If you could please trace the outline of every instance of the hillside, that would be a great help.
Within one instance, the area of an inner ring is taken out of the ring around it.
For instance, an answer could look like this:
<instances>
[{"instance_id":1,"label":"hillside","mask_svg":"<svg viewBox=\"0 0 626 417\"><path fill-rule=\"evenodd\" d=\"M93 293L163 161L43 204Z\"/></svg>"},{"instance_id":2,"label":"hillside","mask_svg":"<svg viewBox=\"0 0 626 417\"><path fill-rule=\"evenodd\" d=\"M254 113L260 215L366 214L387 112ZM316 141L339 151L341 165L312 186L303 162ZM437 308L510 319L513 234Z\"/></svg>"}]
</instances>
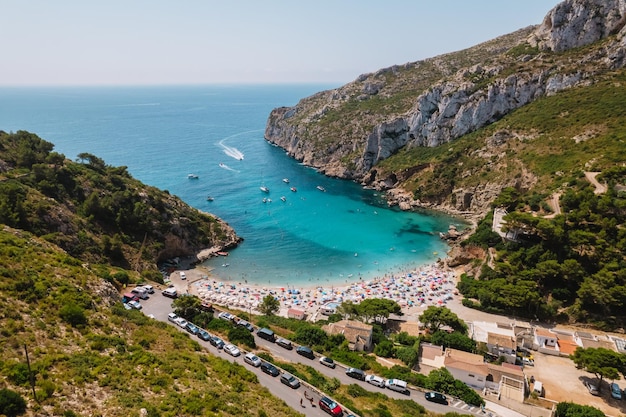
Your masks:
<instances>
[{"instance_id":1,"label":"hillside","mask_svg":"<svg viewBox=\"0 0 626 417\"><path fill-rule=\"evenodd\" d=\"M285 149L291 156L331 176L356 180L365 185L386 191L388 201L405 209L427 207L463 216L476 225L473 235L450 253L449 265L464 265L468 273L459 288L466 298L466 305L497 313L549 321L591 324L604 329L621 329L626 325L623 308L626 298L624 224L626 212L624 165L626 161L626 28L626 1L566 0L551 10L540 25L526 28L465 50L366 74L345 86L304 98L296 106L274 109L267 120L265 139ZM495 207L505 208L504 229L517 237L506 241L491 229ZM588 178L595 179L598 172L603 192L594 193Z\"/></svg>"},{"instance_id":2,"label":"hillside","mask_svg":"<svg viewBox=\"0 0 626 417\"><path fill-rule=\"evenodd\" d=\"M387 191L391 204L402 203L405 207L424 206L461 214L475 220L484 216L501 190L511 186L523 191L556 189L562 182L562 178L584 169L586 164L593 164L599 169L616 164L605 144L623 133L623 125L606 122L601 113L587 114L587 119L579 119L579 107L591 103L611 110L610 117L620 119L619 106L613 106L619 98L604 94L606 87L621 85L626 57L625 3L620 1L567 0L555 7L539 26L526 28L468 49L363 75L347 85L303 99L294 107L275 109L268 118L265 136L268 141L284 148L291 156L332 176L357 180L366 185ZM493 124L516 112L534 112L525 108L540 102L552 113L552 120L532 113L512 127L501 122L496 129ZM538 162L529 152L518 156L519 147L534 146L538 143L552 155ZM567 154L574 148L574 141L585 158L567 160L564 169L557 168L561 154ZM621 143L612 143L612 149L620 148ZM550 120L559 122L547 129ZM603 142L601 147L594 146L594 142Z\"/></svg>"},{"instance_id":3,"label":"hillside","mask_svg":"<svg viewBox=\"0 0 626 417\"><path fill-rule=\"evenodd\" d=\"M204 351L196 341L167 324L150 319L138 311L124 309L115 290L80 260L69 255L62 249L29 233L4 226L0 232L0 349L3 353L0 362L0 388L8 388L21 394L28 404L27 415L98 416L139 416L143 407L149 416L211 415L240 416L295 416L299 414L274 397L258 383L256 376L240 365L230 363ZM37 401L32 398L24 349L27 349L35 381Z\"/></svg>"},{"instance_id":4,"label":"hillside","mask_svg":"<svg viewBox=\"0 0 626 417\"><path fill-rule=\"evenodd\" d=\"M91 264L112 265L141 274L147 279L160 280L156 262L179 256L192 256L207 248L216 247L222 248L236 245L240 239L228 225L212 215L198 211L167 192L143 184L130 176L125 167L111 167L95 155L81 154L78 162L72 162L63 155L53 151L54 145L29 132L19 131L15 133L0 132L0 223L30 232L64 249L69 255Z\"/></svg>"}]
</instances>

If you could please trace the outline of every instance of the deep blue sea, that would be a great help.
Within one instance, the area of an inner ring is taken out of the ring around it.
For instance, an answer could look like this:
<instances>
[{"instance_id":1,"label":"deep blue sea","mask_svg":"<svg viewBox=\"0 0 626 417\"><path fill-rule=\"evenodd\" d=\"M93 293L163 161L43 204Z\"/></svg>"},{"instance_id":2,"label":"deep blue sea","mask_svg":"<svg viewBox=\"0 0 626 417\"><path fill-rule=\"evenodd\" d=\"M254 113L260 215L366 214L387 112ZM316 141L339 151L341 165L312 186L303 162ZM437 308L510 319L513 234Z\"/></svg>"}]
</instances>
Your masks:
<instances>
[{"instance_id":1,"label":"deep blue sea","mask_svg":"<svg viewBox=\"0 0 626 417\"><path fill-rule=\"evenodd\" d=\"M221 279L271 285L296 285L339 284L406 271L444 256L448 246L438 236L452 223L461 225L460 220L433 213L411 213L387 207L381 195L352 182L328 178L288 157L283 150L267 144L263 135L269 113L275 107L295 105L300 99L322 90L337 87L329 85L277 85L255 86L246 86L0 88L0 130L8 131L27 130L56 145L54 149L72 160L81 152L93 153L110 165L127 166L130 173L144 183L167 190L198 209L212 213L227 221L245 241L227 257L214 258L206 263ZM189 179L187 174L196 174L198 179ZM261 192L261 186L269 188L269 193Z\"/></svg>"}]
</instances>

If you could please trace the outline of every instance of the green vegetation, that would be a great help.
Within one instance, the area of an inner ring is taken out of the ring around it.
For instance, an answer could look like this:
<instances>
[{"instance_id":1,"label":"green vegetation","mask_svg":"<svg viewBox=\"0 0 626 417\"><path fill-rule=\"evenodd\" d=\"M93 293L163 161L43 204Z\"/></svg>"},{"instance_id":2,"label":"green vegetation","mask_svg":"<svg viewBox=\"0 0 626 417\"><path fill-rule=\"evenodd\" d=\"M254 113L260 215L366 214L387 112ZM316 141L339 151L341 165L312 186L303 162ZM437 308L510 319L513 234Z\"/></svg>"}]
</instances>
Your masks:
<instances>
[{"instance_id":1,"label":"green vegetation","mask_svg":"<svg viewBox=\"0 0 626 417\"><path fill-rule=\"evenodd\" d=\"M626 233L623 226L626 219L626 194L617 190L616 185L624 182L626 177L624 168L607 169L606 177L609 187L605 193L597 194L586 180L572 180L560 199L562 214L549 218L541 217L522 211L526 205L520 195L511 194L506 206L517 210L506 216L507 228L518 232L518 242L501 243L494 269L484 267L477 280L469 276L463 276L458 288L469 300L465 304L490 311L546 320L560 319L592 322L601 327L609 329L623 326L626 321L623 306L626 299L626 266L623 255L626 244ZM482 238L491 240L491 235L481 233ZM480 244L479 237L475 235L472 242Z\"/></svg>"},{"instance_id":2,"label":"green vegetation","mask_svg":"<svg viewBox=\"0 0 626 417\"><path fill-rule=\"evenodd\" d=\"M604 348L586 348L578 347L574 353L570 357L578 369L583 369L588 372L593 373L600 382L598 386L600 390L603 378L614 380L619 379L620 375L626 377L626 355Z\"/></svg>"},{"instance_id":3,"label":"green vegetation","mask_svg":"<svg viewBox=\"0 0 626 417\"><path fill-rule=\"evenodd\" d=\"M110 265L101 269L102 277L119 287L129 282L128 272L111 272L111 265L130 271L141 272L144 277L159 277L155 262L168 257L189 255L163 245L176 238L185 240L192 251L220 244L225 245L236 243L236 238L226 225L212 216L191 208L166 192L142 184L130 176L124 167L107 166L99 157L84 153L79 155L76 162L68 161L64 155L54 152L52 144L29 132L19 131L15 133L0 132L0 159L3 163L0 185L0 223L27 231L61 247L71 256L93 264Z\"/></svg>"},{"instance_id":4,"label":"green vegetation","mask_svg":"<svg viewBox=\"0 0 626 417\"><path fill-rule=\"evenodd\" d=\"M266 295L263 299L258 308L261 313L269 316L274 314L279 311L280 307L280 302L276 298L271 295Z\"/></svg>"},{"instance_id":5,"label":"green vegetation","mask_svg":"<svg viewBox=\"0 0 626 417\"><path fill-rule=\"evenodd\" d=\"M106 290L107 284L86 266L57 247L28 233L5 226L0 232L0 290L3 296L0 302L0 349L3 353L0 363L0 374L9 392L15 392L26 401L29 415L49 413L59 416L71 411L75 415L100 415L121 416L138 415L139 408L146 408L150 415L166 416L218 414L223 415L256 415L263 411L275 416L297 416L296 412L274 397L257 382L256 376L245 368L204 352L196 340L169 325L151 319L137 311L124 309L115 293ZM38 401L32 397L29 375L24 356L24 346L28 348ZM18 397L0 390L0 403L21 406ZM2 409L2 413L10 415L11 411Z\"/></svg>"},{"instance_id":6,"label":"green vegetation","mask_svg":"<svg viewBox=\"0 0 626 417\"><path fill-rule=\"evenodd\" d=\"M24 399L16 392L11 390L5 389L0 389L0 414L9 417L15 417L19 415L24 414L26 410L26 403Z\"/></svg>"},{"instance_id":7,"label":"green vegetation","mask_svg":"<svg viewBox=\"0 0 626 417\"><path fill-rule=\"evenodd\" d=\"M596 408L591 406L581 405L569 402L562 402L557 404L555 412L555 417L605 417L605 414L600 410Z\"/></svg>"}]
</instances>

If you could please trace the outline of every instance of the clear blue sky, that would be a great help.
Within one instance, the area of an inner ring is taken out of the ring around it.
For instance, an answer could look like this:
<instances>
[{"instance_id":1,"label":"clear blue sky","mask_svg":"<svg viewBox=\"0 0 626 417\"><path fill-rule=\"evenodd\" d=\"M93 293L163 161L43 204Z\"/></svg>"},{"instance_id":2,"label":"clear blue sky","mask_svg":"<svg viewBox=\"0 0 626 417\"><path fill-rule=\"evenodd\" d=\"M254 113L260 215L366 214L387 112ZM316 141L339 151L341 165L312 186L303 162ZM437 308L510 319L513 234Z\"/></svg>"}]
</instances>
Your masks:
<instances>
[{"instance_id":1,"label":"clear blue sky","mask_svg":"<svg viewBox=\"0 0 626 417\"><path fill-rule=\"evenodd\" d=\"M539 24L558 0L280 0L116 0L96 1L74 0L0 0L1 23L0 28L0 85L91 85L251 83L346 83L365 73L462 49L530 25Z\"/></svg>"}]
</instances>

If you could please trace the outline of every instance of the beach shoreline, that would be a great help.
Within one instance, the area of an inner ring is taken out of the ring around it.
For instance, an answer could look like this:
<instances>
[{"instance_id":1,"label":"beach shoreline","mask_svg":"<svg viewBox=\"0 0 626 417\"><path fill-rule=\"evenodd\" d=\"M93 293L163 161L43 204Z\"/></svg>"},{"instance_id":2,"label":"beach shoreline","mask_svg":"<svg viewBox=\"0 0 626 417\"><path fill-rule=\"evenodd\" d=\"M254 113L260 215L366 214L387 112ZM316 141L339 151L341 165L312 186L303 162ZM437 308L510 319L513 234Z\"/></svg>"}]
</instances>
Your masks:
<instances>
[{"instance_id":1,"label":"beach shoreline","mask_svg":"<svg viewBox=\"0 0 626 417\"><path fill-rule=\"evenodd\" d=\"M430 305L445 306L455 301L460 305L460 296L455 288L458 281L457 270L447 266L445 260L418 266L404 272L387 273L382 276L366 280L358 277L342 284L318 283L291 285L287 284L263 285L242 280L236 282L223 280L211 274L211 270L198 261L196 257L181 260L178 268L170 274L170 282L182 293L197 295L205 302L254 314L259 315L258 305L266 295L271 295L278 299L280 303L278 315L287 317L295 312L304 312L306 320L315 321L325 317L323 313L345 301L357 303L370 298L384 298L396 301L401 307L404 318L411 321L417 321L417 317ZM185 280L181 279L180 271L185 271Z\"/></svg>"}]
</instances>

